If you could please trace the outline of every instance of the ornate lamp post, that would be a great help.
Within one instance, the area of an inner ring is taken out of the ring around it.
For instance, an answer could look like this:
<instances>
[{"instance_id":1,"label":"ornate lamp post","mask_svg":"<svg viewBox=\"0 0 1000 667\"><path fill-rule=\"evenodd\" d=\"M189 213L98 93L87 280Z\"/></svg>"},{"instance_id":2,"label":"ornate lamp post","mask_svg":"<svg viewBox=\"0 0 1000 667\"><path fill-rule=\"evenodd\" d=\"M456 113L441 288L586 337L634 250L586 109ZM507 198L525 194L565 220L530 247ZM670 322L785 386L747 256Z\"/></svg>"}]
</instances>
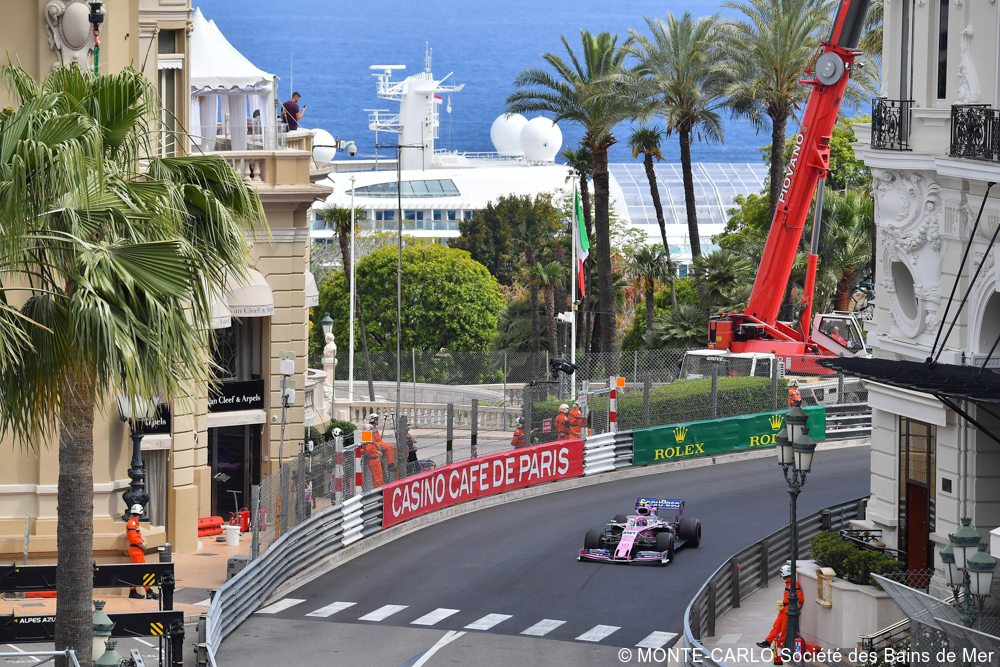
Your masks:
<instances>
[{"instance_id":1,"label":"ornate lamp post","mask_svg":"<svg viewBox=\"0 0 1000 667\"><path fill-rule=\"evenodd\" d=\"M96 661L106 653L106 642L111 639L112 630L115 624L104 610L107 601L93 600L95 610L92 615L93 629L92 652L92 660Z\"/></svg>"},{"instance_id":2,"label":"ornate lamp post","mask_svg":"<svg viewBox=\"0 0 1000 667\"><path fill-rule=\"evenodd\" d=\"M801 613L798 598L796 562L798 558L798 544L796 502L799 494L811 469L816 443L808 434L808 415L799 407L794 407L785 415L786 432L776 437L778 460L788 485L788 491L790 498L790 522L789 529L791 572L789 590L789 603L786 611L787 625L785 636L785 648L794 651L795 640L799 633L799 617Z\"/></svg>"},{"instance_id":3,"label":"ornate lamp post","mask_svg":"<svg viewBox=\"0 0 1000 667\"><path fill-rule=\"evenodd\" d=\"M155 414L160 401L158 398L151 401L147 401L145 406L139 406L144 414L133 414L133 406L136 402L119 395L118 402L121 421L129 423L132 446L132 456L128 473L131 480L130 487L122 495L125 505L123 520L128 521L131 507L137 504L143 506L143 514L140 521L149 521L147 507L150 499L148 494L145 490L145 471L141 451L141 443L144 433L145 422L151 419Z\"/></svg>"},{"instance_id":4,"label":"ornate lamp post","mask_svg":"<svg viewBox=\"0 0 1000 667\"><path fill-rule=\"evenodd\" d=\"M986 599L991 593L992 580L996 567L996 562L986 551L987 544L981 542L980 534L970 527L971 518L961 518L962 527L954 534L949 535L949 543L940 553L948 585L954 593L955 605L962 613L963 624L970 627L974 624L983 608Z\"/></svg>"}]
</instances>

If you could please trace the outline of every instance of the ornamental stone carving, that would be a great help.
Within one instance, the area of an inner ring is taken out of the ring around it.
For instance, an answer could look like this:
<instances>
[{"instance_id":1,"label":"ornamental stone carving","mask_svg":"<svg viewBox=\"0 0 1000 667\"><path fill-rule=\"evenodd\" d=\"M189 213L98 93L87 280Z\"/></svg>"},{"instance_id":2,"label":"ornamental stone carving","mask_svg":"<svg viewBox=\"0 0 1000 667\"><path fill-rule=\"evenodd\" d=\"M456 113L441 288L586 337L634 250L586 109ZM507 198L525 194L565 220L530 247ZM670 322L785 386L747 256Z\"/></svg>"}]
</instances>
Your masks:
<instances>
[{"instance_id":1,"label":"ornamental stone carving","mask_svg":"<svg viewBox=\"0 0 1000 667\"><path fill-rule=\"evenodd\" d=\"M875 203L875 220L880 238L883 242L882 266L879 270L884 288L889 297L889 309L894 323L905 338L915 339L938 325L937 311L941 298L941 267L944 240L940 237L944 217L940 188L928 173L895 170L873 169L873 196Z\"/></svg>"},{"instance_id":2,"label":"ornamental stone carving","mask_svg":"<svg viewBox=\"0 0 1000 667\"><path fill-rule=\"evenodd\" d=\"M974 34L974 26L970 24L961 32L960 51L960 58L957 73L959 83L957 97L955 104L962 105L978 102L981 90L974 65L970 47L970 41Z\"/></svg>"},{"instance_id":3,"label":"ornamental stone carving","mask_svg":"<svg viewBox=\"0 0 1000 667\"><path fill-rule=\"evenodd\" d=\"M58 58L52 66L77 64L85 66L93 53L94 45L94 36L89 20L90 8L87 0L49 0L45 7L46 29L50 50L57 54Z\"/></svg>"}]
</instances>

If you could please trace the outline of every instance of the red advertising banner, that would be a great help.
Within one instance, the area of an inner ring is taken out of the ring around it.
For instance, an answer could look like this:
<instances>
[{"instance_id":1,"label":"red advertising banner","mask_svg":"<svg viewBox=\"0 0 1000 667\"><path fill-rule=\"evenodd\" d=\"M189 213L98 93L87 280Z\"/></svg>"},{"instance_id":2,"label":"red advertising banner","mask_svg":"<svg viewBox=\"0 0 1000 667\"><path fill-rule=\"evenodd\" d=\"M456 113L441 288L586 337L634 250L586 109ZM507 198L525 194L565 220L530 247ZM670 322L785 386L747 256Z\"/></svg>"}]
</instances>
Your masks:
<instances>
[{"instance_id":1,"label":"red advertising banner","mask_svg":"<svg viewBox=\"0 0 1000 667\"><path fill-rule=\"evenodd\" d=\"M383 486L383 528L388 527L435 510L483 497L556 480L581 476L583 471L583 440L578 439L551 442L472 459L433 469Z\"/></svg>"}]
</instances>

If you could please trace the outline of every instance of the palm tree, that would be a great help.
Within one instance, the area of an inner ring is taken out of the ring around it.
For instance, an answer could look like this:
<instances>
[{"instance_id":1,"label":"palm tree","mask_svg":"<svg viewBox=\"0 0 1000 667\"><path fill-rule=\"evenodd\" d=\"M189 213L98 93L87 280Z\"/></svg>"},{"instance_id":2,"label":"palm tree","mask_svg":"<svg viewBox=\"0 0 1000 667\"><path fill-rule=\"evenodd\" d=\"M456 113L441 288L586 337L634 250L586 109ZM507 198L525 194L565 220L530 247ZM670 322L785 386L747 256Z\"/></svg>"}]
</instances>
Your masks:
<instances>
[{"instance_id":1,"label":"palm tree","mask_svg":"<svg viewBox=\"0 0 1000 667\"><path fill-rule=\"evenodd\" d=\"M26 342L0 365L0 433L12 435L27 446L40 446L58 432L57 573L56 649L73 648L83 666L91 665L94 429L95 409L124 394L137 410L148 397L188 400L211 380L210 339L213 286L225 285L227 275L246 280L249 263L248 229L266 225L257 193L219 157L154 158L146 119L155 118L156 93L140 72L128 67L118 74L95 77L83 68L58 68L40 84L21 69L7 65L2 74L21 106L0 111L0 187L4 227L0 245L0 278L7 289L16 283L19 307L4 294L5 306Z\"/></svg>"},{"instance_id":2,"label":"palm tree","mask_svg":"<svg viewBox=\"0 0 1000 667\"><path fill-rule=\"evenodd\" d=\"M670 258L669 253L659 248L646 246L640 249L633 257L632 270L633 274L639 281L644 293L645 309L646 333L652 332L654 323L655 309L654 305L655 285L657 280L668 280L672 282L676 268ZM674 294L672 302L672 308L676 308L676 298Z\"/></svg>"},{"instance_id":3,"label":"palm tree","mask_svg":"<svg viewBox=\"0 0 1000 667\"><path fill-rule=\"evenodd\" d=\"M537 359L540 353L540 323L538 314L539 298L538 284L531 271L537 264L535 247L538 242L539 231L536 226L534 216L529 216L527 220L522 221L516 229L517 241L523 248L524 256L524 270L529 290L529 301L531 332L531 368L532 378L537 372Z\"/></svg>"},{"instance_id":4,"label":"palm tree","mask_svg":"<svg viewBox=\"0 0 1000 667\"><path fill-rule=\"evenodd\" d=\"M873 223L874 201L865 191L852 189L841 193L831 193L824 201L824 214L821 232L821 246L823 250L818 269L816 282L817 292L814 313L823 312L828 301L832 300L833 310L850 310L850 296L859 277L865 275L869 270L871 258L871 237L869 231Z\"/></svg>"},{"instance_id":5,"label":"palm tree","mask_svg":"<svg viewBox=\"0 0 1000 667\"><path fill-rule=\"evenodd\" d=\"M723 52L718 47L719 19L715 16L693 19L687 11L679 20L669 11L665 20L645 18L652 38L630 30L630 43L627 49L640 61L635 71L641 78L634 80L636 94L645 100L639 116L643 118L658 116L665 123L667 136L677 131L679 139L686 209L692 257L697 258L701 253L693 179L691 149L692 138L704 137L706 141L723 141L723 128L718 109L724 104L725 76L720 70L719 65ZM664 247L668 248L664 230Z\"/></svg>"},{"instance_id":6,"label":"palm tree","mask_svg":"<svg viewBox=\"0 0 1000 667\"><path fill-rule=\"evenodd\" d=\"M698 304L682 303L676 308L659 316L654 323L653 331L643 336L643 340L647 347L651 349L682 346L704 346L708 327L708 316L704 309Z\"/></svg>"},{"instance_id":7,"label":"palm tree","mask_svg":"<svg viewBox=\"0 0 1000 667\"><path fill-rule=\"evenodd\" d=\"M653 160L662 161L663 159L661 148L664 132L661 128L642 125L630 135L628 142L634 159L643 154L643 162L649 186L655 212L660 230L663 247L669 254L669 246L667 240L664 216L659 194Z\"/></svg>"},{"instance_id":8,"label":"palm tree","mask_svg":"<svg viewBox=\"0 0 1000 667\"><path fill-rule=\"evenodd\" d=\"M548 347L551 356L558 354L557 335L557 321L555 311L555 293L558 286L562 283L564 274L564 267L559 261L553 261L546 264L538 263L535 268L533 277L535 282L542 287L547 321Z\"/></svg>"},{"instance_id":9,"label":"palm tree","mask_svg":"<svg viewBox=\"0 0 1000 667\"><path fill-rule=\"evenodd\" d=\"M585 132L580 144L590 151L593 163L595 248L597 257L599 310L610 325L601 327L601 350L612 353L618 348L615 327L615 304L610 240L608 148L617 141L612 132L617 123L629 116L633 103L626 95L613 93L620 87L615 78L624 71L627 52L617 47L617 37L605 32L595 35L581 30L582 62L564 37L560 37L571 62L566 62L556 54L548 53L541 56L556 72L555 76L543 69L529 68L519 73L515 80L517 90L507 98L507 111L512 112L548 112L554 114L554 121L569 120L581 124Z\"/></svg>"},{"instance_id":10,"label":"palm tree","mask_svg":"<svg viewBox=\"0 0 1000 667\"><path fill-rule=\"evenodd\" d=\"M752 265L748 259L729 250L719 250L703 255L694 261L695 270L704 277L706 288L703 297L706 312L710 312L719 306L730 306L734 290L741 286L753 282L754 270Z\"/></svg>"},{"instance_id":11,"label":"palm tree","mask_svg":"<svg viewBox=\"0 0 1000 667\"><path fill-rule=\"evenodd\" d=\"M742 12L746 18L727 22L724 26L724 37L721 42L726 57L718 67L730 80L726 90L729 108L735 113L750 120L759 132L766 126L765 118L770 120L772 138L769 179L770 197L769 219L773 219L783 179L785 147L788 121L807 99L811 88L798 84L819 43L822 31L828 29L833 7L830 0L727 0L723 6Z\"/></svg>"},{"instance_id":12,"label":"palm tree","mask_svg":"<svg viewBox=\"0 0 1000 667\"><path fill-rule=\"evenodd\" d=\"M560 155L566 160L572 171L572 175L578 179L581 202L587 234L592 236L592 208L590 198L589 179L593 169L593 162L590 149L584 145L576 149L567 147Z\"/></svg>"},{"instance_id":13,"label":"palm tree","mask_svg":"<svg viewBox=\"0 0 1000 667\"><path fill-rule=\"evenodd\" d=\"M336 230L338 237L344 271L349 285L351 276L351 209L330 205L317 210L317 215L327 228ZM375 401L375 396L372 370L359 293L355 291L355 305L369 390L370 401ZM356 223L367 221L367 214L365 208L357 207L354 212Z\"/></svg>"},{"instance_id":14,"label":"palm tree","mask_svg":"<svg viewBox=\"0 0 1000 667\"><path fill-rule=\"evenodd\" d=\"M864 27L865 31L859 43L859 48L864 51L865 55L870 57L876 66L876 70L881 71L883 43L883 32L884 0L873 0L869 6Z\"/></svg>"}]
</instances>

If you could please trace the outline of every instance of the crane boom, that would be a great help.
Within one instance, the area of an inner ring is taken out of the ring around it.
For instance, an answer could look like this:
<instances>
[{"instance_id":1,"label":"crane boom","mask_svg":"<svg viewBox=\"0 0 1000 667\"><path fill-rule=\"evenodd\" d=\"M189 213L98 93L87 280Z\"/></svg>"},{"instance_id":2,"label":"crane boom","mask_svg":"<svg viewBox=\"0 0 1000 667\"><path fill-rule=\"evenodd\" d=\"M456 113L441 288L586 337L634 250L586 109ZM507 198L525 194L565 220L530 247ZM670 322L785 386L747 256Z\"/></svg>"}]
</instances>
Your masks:
<instances>
[{"instance_id":1,"label":"crane boom","mask_svg":"<svg viewBox=\"0 0 1000 667\"><path fill-rule=\"evenodd\" d=\"M822 43L815 61L815 78L802 82L813 87L798 134L794 136L791 157L786 168L762 260L745 313L765 324L774 326L791 272L814 192L820 179L825 179L829 166L829 143L849 77L850 70L858 53L856 48L867 13L868 0L842 0L829 41ZM811 301L811 293L805 296Z\"/></svg>"},{"instance_id":2,"label":"crane boom","mask_svg":"<svg viewBox=\"0 0 1000 667\"><path fill-rule=\"evenodd\" d=\"M811 339L810 320L817 263L823 187L829 167L830 140L851 71L860 52L856 50L866 18L869 0L841 0L829 39L820 45L812 63L805 73L809 78L801 83L812 87L801 125L793 140L792 153L785 171L762 259L746 309L742 312L721 313L709 320L708 348L715 350L727 350L734 353L761 353L781 356L785 361L785 369L791 371L830 372L814 364L817 357L837 355ZM799 332L777 319L814 194L820 186L809 256Z\"/></svg>"}]
</instances>

